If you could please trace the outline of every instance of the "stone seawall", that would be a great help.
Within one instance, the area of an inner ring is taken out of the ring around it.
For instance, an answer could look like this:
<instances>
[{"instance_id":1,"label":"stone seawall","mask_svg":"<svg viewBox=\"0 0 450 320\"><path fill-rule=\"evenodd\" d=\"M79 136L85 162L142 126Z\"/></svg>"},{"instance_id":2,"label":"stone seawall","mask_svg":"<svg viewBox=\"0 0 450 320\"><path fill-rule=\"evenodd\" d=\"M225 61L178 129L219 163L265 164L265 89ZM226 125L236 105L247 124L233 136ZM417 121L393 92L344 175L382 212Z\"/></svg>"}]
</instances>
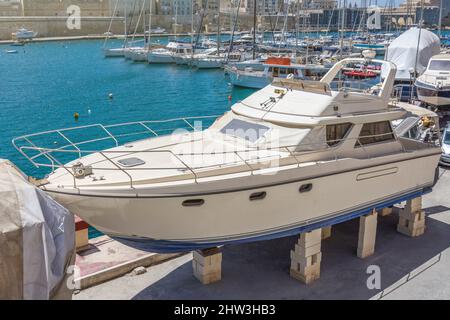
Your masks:
<instances>
[{"instance_id":1,"label":"stone seawall","mask_svg":"<svg viewBox=\"0 0 450 320\"><path fill-rule=\"evenodd\" d=\"M111 32L115 34L123 34L125 27L125 21L124 17L114 17L112 22L110 17L95 17L91 16L81 17L80 23L81 29L69 29L67 25L68 16L52 16L48 17L40 16L33 17L29 16L9 17L0 16L0 40L10 40L13 32L22 27L38 32L38 37L68 37L94 35L102 34L107 32L111 23ZM178 16L177 21L178 25L174 26L174 17L167 15L154 15L152 18L152 28L161 27L166 29L168 33L181 32L191 32L191 16ZM239 17L238 29L243 30L250 30L253 25L253 16L243 15ZM217 20L213 17L205 17L203 31L214 32L217 30ZM221 24L222 28L230 29L231 20L229 15L223 14L221 20ZM128 34L132 34L136 28L137 18L135 17L131 23L127 21ZM275 24L275 21L258 21L258 25L267 30L271 29L270 24ZM143 33L144 29L144 22L141 20L137 28L137 33ZM293 27L293 21L289 21L289 27ZM199 22L195 21L194 30ZM279 21L278 29L283 26Z\"/></svg>"},{"instance_id":2,"label":"stone seawall","mask_svg":"<svg viewBox=\"0 0 450 320\"><path fill-rule=\"evenodd\" d=\"M111 18L107 17L83 17L80 21L81 29L68 29L67 22L68 17L0 17L0 40L11 40L11 33L15 32L22 27L38 32L38 37L59 37L82 36L92 34L102 34L107 31L111 22ZM118 17L113 19L111 31L114 33L123 34L124 32L124 19Z\"/></svg>"}]
</instances>

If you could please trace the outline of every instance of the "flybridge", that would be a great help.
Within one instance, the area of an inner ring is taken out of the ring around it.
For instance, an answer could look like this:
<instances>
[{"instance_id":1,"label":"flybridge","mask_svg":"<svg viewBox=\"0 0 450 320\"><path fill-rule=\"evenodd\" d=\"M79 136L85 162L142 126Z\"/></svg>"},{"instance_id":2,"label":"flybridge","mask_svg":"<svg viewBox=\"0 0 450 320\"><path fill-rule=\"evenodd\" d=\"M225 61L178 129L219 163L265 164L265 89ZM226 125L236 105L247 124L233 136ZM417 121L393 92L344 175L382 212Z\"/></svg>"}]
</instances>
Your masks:
<instances>
[{"instance_id":1,"label":"flybridge","mask_svg":"<svg viewBox=\"0 0 450 320\"><path fill-rule=\"evenodd\" d=\"M277 123L287 124L296 126L301 125L311 126L342 122L349 117L354 121L366 121L368 117L385 117L390 120L400 116L403 111L390 107L389 103L395 75L396 68L392 63L368 58L349 58L336 63L330 71L319 81L298 80L293 78L283 79L276 79L268 86L248 97L242 101L232 106L232 110L237 114L251 118ZM359 84L355 88L355 83L339 79L340 72L349 64L373 63L383 64L388 68L387 76L382 83L375 85L369 83Z\"/></svg>"}]
</instances>

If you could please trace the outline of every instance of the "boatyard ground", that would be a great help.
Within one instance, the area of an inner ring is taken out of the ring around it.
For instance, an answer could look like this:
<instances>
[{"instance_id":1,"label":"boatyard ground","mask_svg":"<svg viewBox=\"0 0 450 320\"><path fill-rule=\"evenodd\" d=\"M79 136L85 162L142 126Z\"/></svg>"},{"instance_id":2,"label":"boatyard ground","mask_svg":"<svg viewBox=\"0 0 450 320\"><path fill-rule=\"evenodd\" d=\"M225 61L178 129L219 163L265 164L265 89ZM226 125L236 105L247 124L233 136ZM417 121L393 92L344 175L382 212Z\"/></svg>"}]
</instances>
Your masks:
<instances>
[{"instance_id":1,"label":"boatyard ground","mask_svg":"<svg viewBox=\"0 0 450 320\"><path fill-rule=\"evenodd\" d=\"M426 229L425 234L417 238L410 238L395 231L399 217L395 214L378 218L378 224L375 254L363 260L356 256L359 223L358 219L333 226L332 237L322 242L322 259L320 279L309 285L302 284L289 276L290 252L298 237L292 237L240 245L226 246L223 250L222 281L206 286L197 281L192 274L192 253L149 268L146 273L139 275L129 274L111 281L84 290L73 296L76 299L269 299L450 299L450 219L450 170L441 169L439 181L432 192L423 197L423 207L427 215ZM380 266L381 276L381 289L368 289L367 282L369 276L367 272L368 266Z\"/></svg>"}]
</instances>

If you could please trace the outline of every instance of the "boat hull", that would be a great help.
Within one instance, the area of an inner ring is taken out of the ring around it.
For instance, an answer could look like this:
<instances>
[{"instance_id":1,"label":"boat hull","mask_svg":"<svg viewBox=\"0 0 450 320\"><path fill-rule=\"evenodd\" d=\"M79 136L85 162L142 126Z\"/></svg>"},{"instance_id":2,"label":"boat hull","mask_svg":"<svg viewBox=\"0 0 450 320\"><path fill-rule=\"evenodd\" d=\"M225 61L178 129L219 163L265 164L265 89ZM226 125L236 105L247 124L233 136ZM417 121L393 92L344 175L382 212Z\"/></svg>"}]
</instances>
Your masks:
<instances>
[{"instance_id":1,"label":"boat hull","mask_svg":"<svg viewBox=\"0 0 450 320\"><path fill-rule=\"evenodd\" d=\"M134 62L145 62L147 61L147 57L148 53L147 51L136 51L131 54L131 60Z\"/></svg>"},{"instance_id":2,"label":"boat hull","mask_svg":"<svg viewBox=\"0 0 450 320\"><path fill-rule=\"evenodd\" d=\"M197 60L193 62L193 66L199 69L215 69L222 68L224 63L224 61L222 60Z\"/></svg>"},{"instance_id":3,"label":"boat hull","mask_svg":"<svg viewBox=\"0 0 450 320\"><path fill-rule=\"evenodd\" d=\"M272 79L264 75L262 76L258 76L246 74L242 74L238 72L229 71L230 82L235 86L243 87L246 88L261 89L265 87L271 83Z\"/></svg>"},{"instance_id":4,"label":"boat hull","mask_svg":"<svg viewBox=\"0 0 450 320\"><path fill-rule=\"evenodd\" d=\"M171 55L163 55L159 54L149 53L147 57L148 64L149 63L160 64L168 64L175 63L174 57Z\"/></svg>"},{"instance_id":5,"label":"boat hull","mask_svg":"<svg viewBox=\"0 0 450 320\"><path fill-rule=\"evenodd\" d=\"M331 224L364 214L374 208L379 209L421 195L436 183L436 169L441 154L430 154L406 160L342 172L325 174L295 181L277 181L277 175L266 178L273 183L247 189L239 189L187 195L167 195L101 196L69 194L50 192L53 197L71 211L102 232L111 236L147 241L150 250L162 252L185 251L238 242L246 242L281 237L326 224ZM201 200L201 206L182 206L186 200ZM264 192L266 196L250 201L252 195ZM312 185L307 192L299 192L301 186Z\"/></svg>"},{"instance_id":6,"label":"boat hull","mask_svg":"<svg viewBox=\"0 0 450 320\"><path fill-rule=\"evenodd\" d=\"M419 100L420 100L428 104L436 106L443 106L450 105L450 88L444 89L437 89L427 88L419 86L417 86L417 92Z\"/></svg>"},{"instance_id":7,"label":"boat hull","mask_svg":"<svg viewBox=\"0 0 450 320\"><path fill-rule=\"evenodd\" d=\"M105 57L123 57L125 56L125 52L124 48L119 48L115 49L104 49L103 52Z\"/></svg>"}]
</instances>

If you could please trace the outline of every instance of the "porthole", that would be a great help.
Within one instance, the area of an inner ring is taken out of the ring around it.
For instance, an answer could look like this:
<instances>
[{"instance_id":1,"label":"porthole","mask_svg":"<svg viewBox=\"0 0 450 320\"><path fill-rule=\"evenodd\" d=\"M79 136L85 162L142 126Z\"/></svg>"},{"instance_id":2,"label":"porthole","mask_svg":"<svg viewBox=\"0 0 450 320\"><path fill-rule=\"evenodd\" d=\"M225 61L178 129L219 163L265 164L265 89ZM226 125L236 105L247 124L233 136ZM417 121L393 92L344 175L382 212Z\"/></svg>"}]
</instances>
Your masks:
<instances>
[{"instance_id":1,"label":"porthole","mask_svg":"<svg viewBox=\"0 0 450 320\"><path fill-rule=\"evenodd\" d=\"M182 205L186 207L200 206L204 204L206 202L202 199L189 199L191 200L187 200L183 201Z\"/></svg>"},{"instance_id":2,"label":"porthole","mask_svg":"<svg viewBox=\"0 0 450 320\"><path fill-rule=\"evenodd\" d=\"M312 183L308 183L310 184L305 184L300 186L299 191L301 193L303 193L311 191L313 186Z\"/></svg>"},{"instance_id":3,"label":"porthole","mask_svg":"<svg viewBox=\"0 0 450 320\"><path fill-rule=\"evenodd\" d=\"M267 193L263 191L264 192L258 192L251 194L249 198L251 200L249 201L261 200L265 198L267 194Z\"/></svg>"}]
</instances>

